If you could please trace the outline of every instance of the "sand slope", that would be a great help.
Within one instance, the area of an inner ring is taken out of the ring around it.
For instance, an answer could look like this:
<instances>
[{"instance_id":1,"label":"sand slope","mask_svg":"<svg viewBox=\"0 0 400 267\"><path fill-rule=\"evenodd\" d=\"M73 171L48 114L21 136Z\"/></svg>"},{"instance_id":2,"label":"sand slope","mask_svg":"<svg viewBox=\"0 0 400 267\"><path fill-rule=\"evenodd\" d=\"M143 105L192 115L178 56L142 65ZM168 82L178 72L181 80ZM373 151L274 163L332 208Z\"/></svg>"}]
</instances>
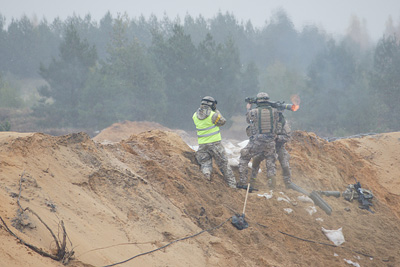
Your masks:
<instances>
[{"instance_id":1,"label":"sand slope","mask_svg":"<svg viewBox=\"0 0 400 267\"><path fill-rule=\"evenodd\" d=\"M271 193L265 185L263 172L259 176L265 186L259 192L249 194L246 210L246 219L251 227L242 231L235 229L229 220L235 211L241 213L246 191L227 188L218 170L214 171L212 182L205 181L194 158L194 152L177 133L168 130L148 129L126 137L117 137L109 143L91 139L84 132L55 137L39 133L0 132L0 215L10 229L25 241L50 253L56 250L55 243L49 232L37 218L28 212L18 215L18 200L23 208L27 207L36 212L57 235L62 234L59 225L63 220L68 236L67 249L76 253L67 266L105 266L136 257L118 266L349 266L345 259L358 263L362 266L397 266L400 262L400 206L399 163L400 133L390 133L328 142L311 133L295 132L289 147L294 182L308 190L343 190L357 178L363 186L374 193L374 214L358 208L358 202L349 202L341 198L323 197L333 210L330 216L311 203L301 201L299 192L284 189L279 171L277 188L269 199L257 194ZM58 262L41 256L19 242L7 232L1 222L0 233L0 266L64 266ZM346 242L337 247L323 235L322 229L342 229ZM149 254L136 256L167 245L173 240L189 237ZM211 231L201 231L216 228Z\"/></svg>"}]
</instances>

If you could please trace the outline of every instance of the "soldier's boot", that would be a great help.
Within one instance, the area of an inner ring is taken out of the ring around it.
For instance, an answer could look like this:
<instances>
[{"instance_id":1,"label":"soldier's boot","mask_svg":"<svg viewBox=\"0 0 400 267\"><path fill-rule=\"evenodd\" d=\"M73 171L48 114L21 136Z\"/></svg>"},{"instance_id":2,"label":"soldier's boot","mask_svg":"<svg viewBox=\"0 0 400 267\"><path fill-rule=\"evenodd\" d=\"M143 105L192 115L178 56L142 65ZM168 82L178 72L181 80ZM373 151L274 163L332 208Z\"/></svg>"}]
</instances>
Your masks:
<instances>
[{"instance_id":1,"label":"soldier's boot","mask_svg":"<svg viewBox=\"0 0 400 267\"><path fill-rule=\"evenodd\" d=\"M258 190L259 185L256 178L257 178L259 168L258 170L258 167L255 171L255 169L252 169L252 171L250 179L250 190L251 192L254 188L254 190Z\"/></svg>"},{"instance_id":2,"label":"soldier's boot","mask_svg":"<svg viewBox=\"0 0 400 267\"><path fill-rule=\"evenodd\" d=\"M258 184L256 179L255 178L251 178L250 181L250 189L253 190L258 190Z\"/></svg>"},{"instance_id":3,"label":"soldier's boot","mask_svg":"<svg viewBox=\"0 0 400 267\"><path fill-rule=\"evenodd\" d=\"M239 181L236 185L236 188L244 189L247 188L247 184L248 183Z\"/></svg>"},{"instance_id":4,"label":"soldier's boot","mask_svg":"<svg viewBox=\"0 0 400 267\"><path fill-rule=\"evenodd\" d=\"M231 177L227 179L227 183L230 188L237 188L236 179L233 177Z\"/></svg>"},{"instance_id":5,"label":"soldier's boot","mask_svg":"<svg viewBox=\"0 0 400 267\"><path fill-rule=\"evenodd\" d=\"M222 173L224 177L224 179L230 188L237 188L236 179L232 171L228 165L228 168L226 170L222 169L221 170Z\"/></svg>"},{"instance_id":6,"label":"soldier's boot","mask_svg":"<svg viewBox=\"0 0 400 267\"><path fill-rule=\"evenodd\" d=\"M238 188L236 183L232 182L234 183L228 183L228 186L231 188Z\"/></svg>"},{"instance_id":7,"label":"soldier's boot","mask_svg":"<svg viewBox=\"0 0 400 267\"><path fill-rule=\"evenodd\" d=\"M284 176L283 178L286 189L289 189L291 184L292 183L291 178L290 176Z\"/></svg>"},{"instance_id":8,"label":"soldier's boot","mask_svg":"<svg viewBox=\"0 0 400 267\"><path fill-rule=\"evenodd\" d=\"M205 172L203 173L207 181L211 181L211 173L209 172Z\"/></svg>"},{"instance_id":9,"label":"soldier's boot","mask_svg":"<svg viewBox=\"0 0 400 267\"><path fill-rule=\"evenodd\" d=\"M251 176L252 179L256 179L258 174L259 169L254 170L256 169L252 169Z\"/></svg>"},{"instance_id":10,"label":"soldier's boot","mask_svg":"<svg viewBox=\"0 0 400 267\"><path fill-rule=\"evenodd\" d=\"M239 182L237 184L237 188L247 188L247 178L245 174L241 173L239 175Z\"/></svg>"},{"instance_id":11,"label":"soldier's boot","mask_svg":"<svg viewBox=\"0 0 400 267\"><path fill-rule=\"evenodd\" d=\"M276 185L276 176L270 176L272 177L268 177L268 185L270 189L274 189Z\"/></svg>"}]
</instances>

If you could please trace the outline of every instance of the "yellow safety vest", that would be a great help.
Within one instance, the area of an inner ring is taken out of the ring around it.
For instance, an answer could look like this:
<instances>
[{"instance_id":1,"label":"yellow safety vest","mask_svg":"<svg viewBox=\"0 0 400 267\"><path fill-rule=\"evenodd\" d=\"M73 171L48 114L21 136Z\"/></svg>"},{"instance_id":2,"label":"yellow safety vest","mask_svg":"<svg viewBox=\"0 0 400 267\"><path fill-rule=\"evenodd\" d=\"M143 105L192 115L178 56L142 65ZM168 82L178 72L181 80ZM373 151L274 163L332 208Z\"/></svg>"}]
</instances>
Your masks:
<instances>
[{"instance_id":1,"label":"yellow safety vest","mask_svg":"<svg viewBox=\"0 0 400 267\"><path fill-rule=\"evenodd\" d=\"M196 112L193 115L193 120L196 126L198 140L198 144L203 144L217 142L217 141L221 141L221 136L219 127L212 123L212 117L215 112L211 111L210 115L206 118L202 120L198 119Z\"/></svg>"}]
</instances>

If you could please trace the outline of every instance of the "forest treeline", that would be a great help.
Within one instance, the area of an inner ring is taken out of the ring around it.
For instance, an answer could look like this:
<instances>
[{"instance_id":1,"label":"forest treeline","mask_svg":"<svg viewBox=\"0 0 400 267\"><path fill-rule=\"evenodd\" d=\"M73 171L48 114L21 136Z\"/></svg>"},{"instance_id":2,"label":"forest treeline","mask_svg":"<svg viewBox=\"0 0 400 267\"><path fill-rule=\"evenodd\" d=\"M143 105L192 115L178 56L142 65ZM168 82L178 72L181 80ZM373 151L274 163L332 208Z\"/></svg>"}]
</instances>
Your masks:
<instances>
[{"instance_id":1,"label":"forest treeline","mask_svg":"<svg viewBox=\"0 0 400 267\"><path fill-rule=\"evenodd\" d=\"M369 39L366 27L356 16L352 18L347 32L340 36L333 36L314 25L307 25L297 31L285 10L279 10L260 28L253 27L251 21L238 21L234 15L229 13L219 13L211 19L187 15L182 19L158 18L154 16L131 18L125 14L114 15L107 13L98 23L88 15L83 18L74 15L63 21L58 18L53 21L30 19L25 16L7 23L6 18L0 14L0 110L0 123L13 130L12 113L4 110L28 110L28 114L38 128L82 128L100 130L114 123L126 120L135 121L155 121L171 128L193 130L192 116L203 96L210 95L218 99L218 107L231 124L231 116L242 115L245 111L244 97L254 96L261 91L267 92L272 100L291 102L291 96L301 100L298 112L285 111L295 130L312 131L325 136L340 136L371 132L400 131L400 45L399 41L400 25L395 27L389 17L386 31L376 43ZM25 97L26 92L17 81L44 81L36 88L37 94L34 99Z\"/></svg>"}]
</instances>

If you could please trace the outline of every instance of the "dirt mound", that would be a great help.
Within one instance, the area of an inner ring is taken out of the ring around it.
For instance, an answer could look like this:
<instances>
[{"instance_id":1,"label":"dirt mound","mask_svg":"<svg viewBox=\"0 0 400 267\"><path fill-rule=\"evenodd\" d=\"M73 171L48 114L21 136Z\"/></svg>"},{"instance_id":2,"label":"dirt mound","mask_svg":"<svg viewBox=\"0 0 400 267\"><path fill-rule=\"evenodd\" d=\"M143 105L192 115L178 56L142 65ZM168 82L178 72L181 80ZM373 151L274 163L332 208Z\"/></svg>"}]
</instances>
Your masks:
<instances>
[{"instance_id":1,"label":"dirt mound","mask_svg":"<svg viewBox=\"0 0 400 267\"><path fill-rule=\"evenodd\" d=\"M161 130L166 131L173 132L177 134L188 144L193 145L197 144L197 139L195 138L195 134L191 134L179 129L170 129L160 124L155 122L143 121L134 121L136 122L129 121L125 121L121 123L115 123L109 127L103 130L95 136L93 138L94 141L104 144L114 143L122 141L128 139L132 135L136 135L145 132L153 130Z\"/></svg>"},{"instance_id":2,"label":"dirt mound","mask_svg":"<svg viewBox=\"0 0 400 267\"><path fill-rule=\"evenodd\" d=\"M400 243L399 182L395 179L400 171L398 155L400 132L328 142L311 133L295 132L289 148L294 182L307 190L343 190L357 178L363 187L374 192L373 213L359 207L357 201L349 202L341 198L323 197L333 210L330 216L298 192L285 189L281 177L275 191L269 191L266 186L264 172L259 174L263 187L258 191L249 195L246 208L246 218L250 228L240 231L232 226L230 219L235 212L241 213L246 191L228 188L216 168L211 182L205 181L194 158L194 152L176 132L165 130L145 130L135 135L129 126L129 136L103 137L99 134L92 140L85 132L55 137L37 133L0 132L0 215L9 228L23 240L50 253L57 251L54 239L44 225L29 212L18 213L18 209L30 207L59 237L61 220L68 235L67 250L76 252L69 266L104 266L127 260L122 266L349 266L349 262L363 266L397 266L400 260ZM63 266L62 264L41 256L19 242L6 231L5 225L0 222L0 259L3 266ZM342 245L336 246L323 234L322 228L334 230L341 228L345 239ZM114 129L114 134L125 132Z\"/></svg>"},{"instance_id":3,"label":"dirt mound","mask_svg":"<svg viewBox=\"0 0 400 267\"><path fill-rule=\"evenodd\" d=\"M99 142L107 143L108 142L118 142L122 140L127 139L133 134L137 134L148 131L156 129L165 130L171 130L165 127L160 124L155 122L143 121L136 122L129 121L125 121L121 123L114 123L109 127L103 130L97 135L93 139L94 141Z\"/></svg>"}]
</instances>

